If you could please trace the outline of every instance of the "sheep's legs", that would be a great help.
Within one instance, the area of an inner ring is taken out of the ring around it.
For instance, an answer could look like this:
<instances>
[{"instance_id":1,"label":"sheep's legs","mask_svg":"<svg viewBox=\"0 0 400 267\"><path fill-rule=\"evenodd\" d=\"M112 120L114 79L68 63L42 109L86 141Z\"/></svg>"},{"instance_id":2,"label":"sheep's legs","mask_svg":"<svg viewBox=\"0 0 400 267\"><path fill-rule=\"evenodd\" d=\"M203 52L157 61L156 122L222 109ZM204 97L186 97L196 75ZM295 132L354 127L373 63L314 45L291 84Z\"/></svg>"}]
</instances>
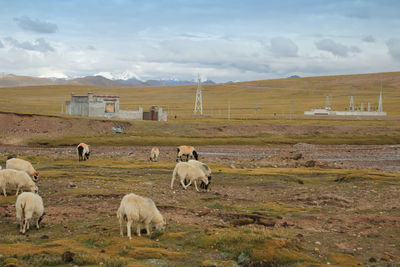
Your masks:
<instances>
[{"instance_id":1,"label":"sheep's legs","mask_svg":"<svg viewBox=\"0 0 400 267\"><path fill-rule=\"evenodd\" d=\"M185 187L183 180L181 180L181 183L185 190L186 188L187 190L187 186L188 188L191 184L192 182L190 179L189 182Z\"/></svg>"},{"instance_id":2,"label":"sheep's legs","mask_svg":"<svg viewBox=\"0 0 400 267\"><path fill-rule=\"evenodd\" d=\"M17 196L19 192L20 186L17 187L16 196Z\"/></svg>"},{"instance_id":3,"label":"sheep's legs","mask_svg":"<svg viewBox=\"0 0 400 267\"><path fill-rule=\"evenodd\" d=\"M123 219L121 218L119 218L120 228L120 236L123 237Z\"/></svg>"},{"instance_id":4,"label":"sheep's legs","mask_svg":"<svg viewBox=\"0 0 400 267\"><path fill-rule=\"evenodd\" d=\"M147 235L150 236L151 233L149 227L149 223L146 223L145 226Z\"/></svg>"},{"instance_id":5,"label":"sheep's legs","mask_svg":"<svg viewBox=\"0 0 400 267\"><path fill-rule=\"evenodd\" d=\"M196 191L199 192L197 185L196 180L194 180L194 183Z\"/></svg>"},{"instance_id":6,"label":"sheep's legs","mask_svg":"<svg viewBox=\"0 0 400 267\"><path fill-rule=\"evenodd\" d=\"M4 196L7 196L5 187L3 187L3 192Z\"/></svg>"},{"instance_id":7,"label":"sheep's legs","mask_svg":"<svg viewBox=\"0 0 400 267\"><path fill-rule=\"evenodd\" d=\"M138 221L137 228L137 235L140 236L141 236L141 231L140 224Z\"/></svg>"},{"instance_id":8,"label":"sheep's legs","mask_svg":"<svg viewBox=\"0 0 400 267\"><path fill-rule=\"evenodd\" d=\"M132 239L131 234L131 227L132 221L130 220L128 220L127 225L127 234L130 240Z\"/></svg>"},{"instance_id":9,"label":"sheep's legs","mask_svg":"<svg viewBox=\"0 0 400 267\"><path fill-rule=\"evenodd\" d=\"M39 228L39 217L36 222L36 227L39 231L40 226Z\"/></svg>"},{"instance_id":10,"label":"sheep's legs","mask_svg":"<svg viewBox=\"0 0 400 267\"><path fill-rule=\"evenodd\" d=\"M22 232L20 233L25 234L26 230L27 230L28 220L25 218L24 220Z\"/></svg>"}]
</instances>

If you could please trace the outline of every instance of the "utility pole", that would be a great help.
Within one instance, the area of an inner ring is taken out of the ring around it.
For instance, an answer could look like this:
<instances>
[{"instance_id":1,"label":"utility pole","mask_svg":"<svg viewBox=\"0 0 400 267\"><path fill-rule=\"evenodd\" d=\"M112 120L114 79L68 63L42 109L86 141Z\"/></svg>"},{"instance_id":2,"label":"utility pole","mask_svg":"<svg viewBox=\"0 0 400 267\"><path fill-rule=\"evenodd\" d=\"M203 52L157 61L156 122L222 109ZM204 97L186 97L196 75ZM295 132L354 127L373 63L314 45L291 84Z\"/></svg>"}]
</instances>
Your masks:
<instances>
[{"instance_id":1,"label":"utility pole","mask_svg":"<svg viewBox=\"0 0 400 267\"><path fill-rule=\"evenodd\" d=\"M200 113L200 115L203 115L202 97L202 93L201 82L200 75L198 75L198 87L197 87L195 103L194 114Z\"/></svg>"},{"instance_id":2,"label":"utility pole","mask_svg":"<svg viewBox=\"0 0 400 267\"><path fill-rule=\"evenodd\" d=\"M229 121L231 116L230 111L230 102L228 102L228 119Z\"/></svg>"},{"instance_id":3,"label":"utility pole","mask_svg":"<svg viewBox=\"0 0 400 267\"><path fill-rule=\"evenodd\" d=\"M290 102L290 120L292 120L293 113L294 109L294 102L292 99Z\"/></svg>"}]
</instances>

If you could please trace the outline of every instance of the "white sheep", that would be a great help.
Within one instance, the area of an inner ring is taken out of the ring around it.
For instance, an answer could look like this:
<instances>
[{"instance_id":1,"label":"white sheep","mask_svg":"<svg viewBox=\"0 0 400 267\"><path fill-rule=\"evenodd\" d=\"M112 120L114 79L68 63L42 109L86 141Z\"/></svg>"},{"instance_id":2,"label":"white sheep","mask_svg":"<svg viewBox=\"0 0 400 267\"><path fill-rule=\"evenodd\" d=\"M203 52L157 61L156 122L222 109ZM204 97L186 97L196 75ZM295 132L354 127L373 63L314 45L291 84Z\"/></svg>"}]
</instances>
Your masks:
<instances>
[{"instance_id":1,"label":"white sheep","mask_svg":"<svg viewBox=\"0 0 400 267\"><path fill-rule=\"evenodd\" d=\"M204 182L207 186L208 182L209 184L207 176L202 169L201 169L186 162L181 162L177 163L174 169L171 182L171 189L173 189L174 181L178 176L180 178L180 182L184 189L187 189L192 183L193 182L197 191L199 191L197 185L196 181L198 180ZM185 179L189 180L189 184L185 185L184 180L187 180Z\"/></svg>"},{"instance_id":2,"label":"white sheep","mask_svg":"<svg viewBox=\"0 0 400 267\"><path fill-rule=\"evenodd\" d=\"M24 171L30 175L32 177L33 181L37 181L38 180L39 172L37 172L34 168L31 163L25 160L17 158L11 158L6 161L6 169L12 169L17 170Z\"/></svg>"},{"instance_id":3,"label":"white sheep","mask_svg":"<svg viewBox=\"0 0 400 267\"><path fill-rule=\"evenodd\" d=\"M132 193L130 193L123 197L119 208L117 212L117 218L119 219L120 227L120 234L123 238L123 221L127 221L127 235L131 240L131 226L133 222L137 222L137 235L140 236L140 223L144 223L146 229L147 235L150 235L149 223L153 223L157 230L164 230L165 228L166 222L161 214L152 200L146 197L142 197Z\"/></svg>"},{"instance_id":4,"label":"white sheep","mask_svg":"<svg viewBox=\"0 0 400 267\"><path fill-rule=\"evenodd\" d=\"M209 187L211 183L211 170L207 165L202 162L195 160L189 160L188 163L201 169L202 169L205 174L208 178L209 183L207 185L203 182L201 183L200 188L205 189L208 191ZM190 181L185 180L185 184L186 184Z\"/></svg>"},{"instance_id":5,"label":"white sheep","mask_svg":"<svg viewBox=\"0 0 400 267\"><path fill-rule=\"evenodd\" d=\"M157 161L159 154L159 149L157 147L153 147L151 150L150 157L150 161Z\"/></svg>"},{"instance_id":6,"label":"white sheep","mask_svg":"<svg viewBox=\"0 0 400 267\"><path fill-rule=\"evenodd\" d=\"M41 197L37 194L30 192L24 192L17 197L16 204L16 217L20 225L20 233L24 234L29 228L29 220L35 219L36 224L36 228L39 229L39 225L44 215L44 210L43 201Z\"/></svg>"},{"instance_id":7,"label":"white sheep","mask_svg":"<svg viewBox=\"0 0 400 267\"><path fill-rule=\"evenodd\" d=\"M6 190L7 186L13 186L17 187L16 195L18 195L20 189L26 189L31 191L32 192L38 192L38 188L27 173L23 171L21 171L10 169L3 169L5 170L0 170L0 186L3 190L4 196L8 196L6 194Z\"/></svg>"},{"instance_id":8,"label":"white sheep","mask_svg":"<svg viewBox=\"0 0 400 267\"><path fill-rule=\"evenodd\" d=\"M182 156L186 156L186 160L184 161L188 161L190 157L191 158L196 158L194 159L198 160L198 154L193 146L190 146L182 145L177 147L177 157L176 161L183 161L182 158Z\"/></svg>"},{"instance_id":9,"label":"white sheep","mask_svg":"<svg viewBox=\"0 0 400 267\"><path fill-rule=\"evenodd\" d=\"M78 153L79 161L83 160L84 162L87 158L88 160L90 155L89 145L88 145L84 143L80 143L77 147L77 148Z\"/></svg>"}]
</instances>

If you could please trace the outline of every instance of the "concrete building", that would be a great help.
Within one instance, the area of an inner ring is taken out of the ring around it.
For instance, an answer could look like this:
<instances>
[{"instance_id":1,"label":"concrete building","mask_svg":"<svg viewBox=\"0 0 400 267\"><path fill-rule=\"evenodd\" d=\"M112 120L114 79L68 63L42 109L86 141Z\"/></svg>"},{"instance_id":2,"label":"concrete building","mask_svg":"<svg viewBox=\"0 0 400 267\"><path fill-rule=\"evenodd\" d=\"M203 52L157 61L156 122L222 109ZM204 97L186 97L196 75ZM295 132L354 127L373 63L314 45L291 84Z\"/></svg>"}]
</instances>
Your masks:
<instances>
[{"instance_id":1,"label":"concrete building","mask_svg":"<svg viewBox=\"0 0 400 267\"><path fill-rule=\"evenodd\" d=\"M72 92L70 101L66 101L66 114L79 116L98 117L108 118L131 119L136 120L151 119L159 121L167 121L167 116L166 112L163 112L161 107L153 106L150 110L150 116L146 115L145 119L144 114L149 112L144 113L142 107L137 110L120 110L119 106L120 102L120 96L102 95L95 95L89 92L87 96L74 95Z\"/></svg>"}]
</instances>

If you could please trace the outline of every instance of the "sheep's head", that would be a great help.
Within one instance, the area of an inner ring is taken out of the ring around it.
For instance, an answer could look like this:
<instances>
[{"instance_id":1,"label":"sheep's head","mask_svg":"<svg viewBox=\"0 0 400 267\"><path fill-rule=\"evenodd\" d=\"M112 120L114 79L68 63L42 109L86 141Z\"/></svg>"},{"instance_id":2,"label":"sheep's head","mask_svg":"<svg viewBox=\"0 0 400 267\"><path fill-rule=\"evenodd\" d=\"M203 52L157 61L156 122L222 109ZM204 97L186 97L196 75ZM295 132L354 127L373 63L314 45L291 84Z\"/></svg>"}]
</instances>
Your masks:
<instances>
[{"instance_id":1,"label":"sheep's head","mask_svg":"<svg viewBox=\"0 0 400 267\"><path fill-rule=\"evenodd\" d=\"M36 181L38 180L39 172L35 171L33 174L33 181L37 182Z\"/></svg>"},{"instance_id":2,"label":"sheep's head","mask_svg":"<svg viewBox=\"0 0 400 267\"><path fill-rule=\"evenodd\" d=\"M156 230L161 231L163 231L166 227L166 220L163 218L162 222L155 224L155 226Z\"/></svg>"},{"instance_id":3,"label":"sheep's head","mask_svg":"<svg viewBox=\"0 0 400 267\"><path fill-rule=\"evenodd\" d=\"M206 185L210 184L209 183L209 181L208 176L204 175L201 180L203 184L204 183Z\"/></svg>"},{"instance_id":4,"label":"sheep's head","mask_svg":"<svg viewBox=\"0 0 400 267\"><path fill-rule=\"evenodd\" d=\"M31 192L36 193L38 193L38 187L35 185L31 187Z\"/></svg>"},{"instance_id":5,"label":"sheep's head","mask_svg":"<svg viewBox=\"0 0 400 267\"><path fill-rule=\"evenodd\" d=\"M87 152L86 154L86 158L89 159L90 153L91 152Z\"/></svg>"}]
</instances>

